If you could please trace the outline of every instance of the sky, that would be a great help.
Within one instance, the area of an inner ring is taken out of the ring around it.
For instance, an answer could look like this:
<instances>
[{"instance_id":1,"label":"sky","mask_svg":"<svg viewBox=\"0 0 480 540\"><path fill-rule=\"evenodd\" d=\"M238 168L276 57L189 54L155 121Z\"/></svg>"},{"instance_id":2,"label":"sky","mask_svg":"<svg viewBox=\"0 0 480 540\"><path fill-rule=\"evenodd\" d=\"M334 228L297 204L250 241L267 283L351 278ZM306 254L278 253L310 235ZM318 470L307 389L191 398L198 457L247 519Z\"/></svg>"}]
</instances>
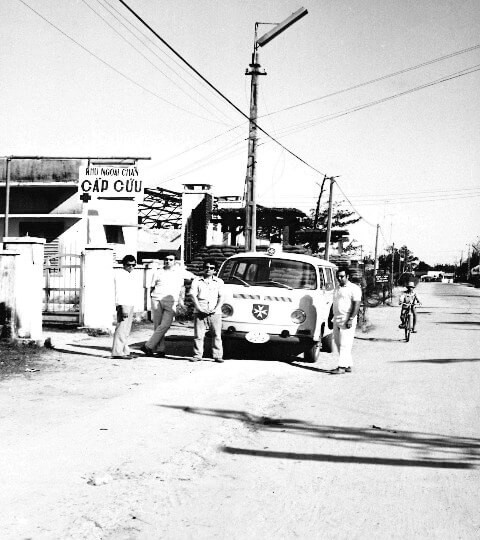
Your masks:
<instances>
[{"instance_id":1,"label":"sky","mask_svg":"<svg viewBox=\"0 0 480 540\"><path fill-rule=\"evenodd\" d=\"M406 246L420 259L430 264L456 262L480 236L480 99L480 1L474 0L304 0L304 5L297 0L128 0L128 4L174 49L223 94L249 116L250 78L244 75L252 56L255 23L279 23L302 6L309 14L259 50L259 60L268 75L260 77L258 124L286 148L260 133L257 160L257 202L268 206L295 207L307 213L315 206L324 175L336 177L334 200L357 212L363 219L350 228L350 237L367 253L373 253L379 223L379 254L389 245ZM0 7L1 48L0 53L0 155L89 156L144 156L152 158L141 166L146 185L181 191L183 183L210 183L215 195L243 195L246 168L248 121L201 80L115 0L1 0ZM259 36L273 27L260 24Z\"/></svg>"}]
</instances>

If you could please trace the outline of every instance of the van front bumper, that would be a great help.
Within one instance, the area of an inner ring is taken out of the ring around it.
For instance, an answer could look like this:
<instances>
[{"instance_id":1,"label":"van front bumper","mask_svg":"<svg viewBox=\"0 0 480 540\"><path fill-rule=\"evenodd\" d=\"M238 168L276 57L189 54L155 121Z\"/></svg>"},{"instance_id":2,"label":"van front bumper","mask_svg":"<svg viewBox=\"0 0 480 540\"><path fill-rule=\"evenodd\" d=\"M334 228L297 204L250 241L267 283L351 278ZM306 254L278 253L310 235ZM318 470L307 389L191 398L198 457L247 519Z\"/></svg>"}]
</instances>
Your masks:
<instances>
[{"instance_id":1,"label":"van front bumper","mask_svg":"<svg viewBox=\"0 0 480 540\"><path fill-rule=\"evenodd\" d=\"M290 334L288 330L285 330L279 334L265 333L269 336L269 340L264 344L268 345L270 343L290 345L296 345L300 344L305 345L313 343L313 339L311 335L303 334ZM249 343L246 337L247 333L246 331L228 330L222 330L222 340L242 341L248 343Z\"/></svg>"}]
</instances>

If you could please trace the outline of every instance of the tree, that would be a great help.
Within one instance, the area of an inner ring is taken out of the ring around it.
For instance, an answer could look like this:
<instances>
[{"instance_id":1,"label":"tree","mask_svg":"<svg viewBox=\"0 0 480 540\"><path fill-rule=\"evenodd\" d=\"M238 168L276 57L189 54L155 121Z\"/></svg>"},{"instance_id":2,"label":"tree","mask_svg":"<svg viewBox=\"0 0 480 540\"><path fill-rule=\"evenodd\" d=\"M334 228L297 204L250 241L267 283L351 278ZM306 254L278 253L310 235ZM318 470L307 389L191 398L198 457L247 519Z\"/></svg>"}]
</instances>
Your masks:
<instances>
[{"instance_id":1,"label":"tree","mask_svg":"<svg viewBox=\"0 0 480 540\"><path fill-rule=\"evenodd\" d=\"M324 205L321 209L318 205L316 209L311 209L307 218L303 220L301 232L306 246L312 250L312 254L324 251L324 248L319 248L319 243L324 242L323 235L319 235L318 232L325 233L327 229L328 221L328 205ZM333 204L332 209L332 229L343 229L349 225L356 223L361 219L355 212L344 208L345 201L340 201ZM352 242L347 246L347 250L352 251L356 249Z\"/></svg>"},{"instance_id":2,"label":"tree","mask_svg":"<svg viewBox=\"0 0 480 540\"><path fill-rule=\"evenodd\" d=\"M421 272L427 272L433 268L430 265L423 261L420 261L418 265L417 270Z\"/></svg>"}]
</instances>

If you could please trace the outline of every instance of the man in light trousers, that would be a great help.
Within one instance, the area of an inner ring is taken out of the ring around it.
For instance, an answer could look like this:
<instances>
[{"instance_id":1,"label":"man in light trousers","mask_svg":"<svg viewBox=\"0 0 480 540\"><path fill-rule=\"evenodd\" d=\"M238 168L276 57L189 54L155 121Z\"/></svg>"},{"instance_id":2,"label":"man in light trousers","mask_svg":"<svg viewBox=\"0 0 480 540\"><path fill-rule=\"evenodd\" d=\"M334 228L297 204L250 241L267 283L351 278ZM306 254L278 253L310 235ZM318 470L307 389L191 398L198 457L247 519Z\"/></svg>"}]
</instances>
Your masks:
<instances>
[{"instance_id":1,"label":"man in light trousers","mask_svg":"<svg viewBox=\"0 0 480 540\"><path fill-rule=\"evenodd\" d=\"M215 362L219 363L223 363L223 351L221 335L222 318L221 309L223 298L223 280L214 275L217 267L215 260L206 260L204 263L204 276L197 277L193 280L190 293L194 306L194 352L191 362L202 361L204 349L204 340L207 329L211 331L212 337L212 355Z\"/></svg>"},{"instance_id":2,"label":"man in light trousers","mask_svg":"<svg viewBox=\"0 0 480 540\"><path fill-rule=\"evenodd\" d=\"M357 320L357 315L360 307L361 297L361 288L349 281L349 270L346 268L340 268L337 273L338 284L334 290L333 305L333 333L334 347L338 355L338 366L329 373L336 375L348 373L352 372L352 349Z\"/></svg>"},{"instance_id":3,"label":"man in light trousers","mask_svg":"<svg viewBox=\"0 0 480 540\"><path fill-rule=\"evenodd\" d=\"M137 356L130 352L128 341L132 325L136 290L135 286L136 280L133 271L136 265L136 258L132 255L126 255L122 261L123 269L114 273L114 285L117 322L113 340L112 353L112 358L119 359L128 359L133 358Z\"/></svg>"},{"instance_id":4,"label":"man in light trousers","mask_svg":"<svg viewBox=\"0 0 480 540\"><path fill-rule=\"evenodd\" d=\"M165 256L163 268L157 270L152 274L151 289L151 302L154 331L151 337L141 348L146 356L154 356L156 352L158 357L165 357L165 337L173 322L177 305L184 280L188 278L186 271L176 266L174 254Z\"/></svg>"}]
</instances>

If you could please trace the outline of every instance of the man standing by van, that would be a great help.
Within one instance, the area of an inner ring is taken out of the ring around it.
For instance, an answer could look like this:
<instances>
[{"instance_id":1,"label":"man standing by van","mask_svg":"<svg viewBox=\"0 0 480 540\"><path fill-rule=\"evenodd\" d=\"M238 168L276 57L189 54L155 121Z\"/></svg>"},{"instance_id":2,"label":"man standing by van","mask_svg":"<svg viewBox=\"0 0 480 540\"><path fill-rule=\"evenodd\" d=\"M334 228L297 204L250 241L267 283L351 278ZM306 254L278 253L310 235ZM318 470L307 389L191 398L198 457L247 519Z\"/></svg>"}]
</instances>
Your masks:
<instances>
[{"instance_id":1,"label":"man standing by van","mask_svg":"<svg viewBox=\"0 0 480 540\"><path fill-rule=\"evenodd\" d=\"M361 288L349 281L349 270L345 268L339 268L337 274L338 284L334 290L333 305L333 334L334 346L338 355L338 367L332 370L331 374L339 374L350 373L352 370L352 349L357 319L357 314L360 308L361 294Z\"/></svg>"},{"instance_id":2,"label":"man standing by van","mask_svg":"<svg viewBox=\"0 0 480 540\"><path fill-rule=\"evenodd\" d=\"M223 280L215 276L217 266L215 260L205 260L203 265L204 269L204 275L193 279L190 292L195 311L194 316L194 353L191 361L194 362L202 360L204 349L204 340L207 329L211 331L212 337L212 355L215 362L219 363L223 363L223 351L221 335L222 319L221 309L223 294Z\"/></svg>"}]
</instances>

